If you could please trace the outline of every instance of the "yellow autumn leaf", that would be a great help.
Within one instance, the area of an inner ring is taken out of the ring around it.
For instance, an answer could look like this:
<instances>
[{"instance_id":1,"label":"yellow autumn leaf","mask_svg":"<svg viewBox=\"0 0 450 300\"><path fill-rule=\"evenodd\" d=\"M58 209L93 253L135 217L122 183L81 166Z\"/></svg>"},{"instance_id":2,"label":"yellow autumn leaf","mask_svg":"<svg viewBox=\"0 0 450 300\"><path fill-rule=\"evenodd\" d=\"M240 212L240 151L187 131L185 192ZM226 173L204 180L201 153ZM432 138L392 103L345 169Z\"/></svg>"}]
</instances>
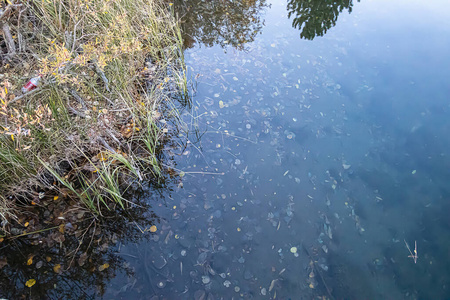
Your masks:
<instances>
[{"instance_id":1,"label":"yellow autumn leaf","mask_svg":"<svg viewBox=\"0 0 450 300\"><path fill-rule=\"evenodd\" d=\"M35 285L36 281L35 279L30 279L24 284L28 287L33 287L31 286Z\"/></svg>"},{"instance_id":2,"label":"yellow autumn leaf","mask_svg":"<svg viewBox=\"0 0 450 300\"><path fill-rule=\"evenodd\" d=\"M103 152L101 152L97 154L97 158L101 161L105 161L108 160L108 156L107 152L101 151Z\"/></svg>"},{"instance_id":3,"label":"yellow autumn leaf","mask_svg":"<svg viewBox=\"0 0 450 300\"><path fill-rule=\"evenodd\" d=\"M53 269L55 273L60 273L61 265L60 264L56 264L53 268Z\"/></svg>"},{"instance_id":4,"label":"yellow autumn leaf","mask_svg":"<svg viewBox=\"0 0 450 300\"><path fill-rule=\"evenodd\" d=\"M150 228L150 232L154 233L155 232L157 231L157 227L154 225L153 224Z\"/></svg>"},{"instance_id":5,"label":"yellow autumn leaf","mask_svg":"<svg viewBox=\"0 0 450 300\"><path fill-rule=\"evenodd\" d=\"M59 197L60 196L54 196L53 200L57 200Z\"/></svg>"},{"instance_id":6,"label":"yellow autumn leaf","mask_svg":"<svg viewBox=\"0 0 450 300\"><path fill-rule=\"evenodd\" d=\"M33 262L33 256L30 256L28 260L27 261L27 265L31 265Z\"/></svg>"},{"instance_id":7,"label":"yellow autumn leaf","mask_svg":"<svg viewBox=\"0 0 450 300\"><path fill-rule=\"evenodd\" d=\"M108 268L109 266L109 264L107 263L104 264L98 267L98 270L101 271L102 271Z\"/></svg>"}]
</instances>

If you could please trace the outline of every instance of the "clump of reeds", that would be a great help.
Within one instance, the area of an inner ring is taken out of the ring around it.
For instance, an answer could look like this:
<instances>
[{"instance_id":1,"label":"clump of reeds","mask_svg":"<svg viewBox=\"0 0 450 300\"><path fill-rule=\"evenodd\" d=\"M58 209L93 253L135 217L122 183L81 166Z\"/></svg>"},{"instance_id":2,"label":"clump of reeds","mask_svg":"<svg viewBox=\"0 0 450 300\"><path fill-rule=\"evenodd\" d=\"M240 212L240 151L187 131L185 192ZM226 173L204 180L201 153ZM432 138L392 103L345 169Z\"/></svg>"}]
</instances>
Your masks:
<instances>
[{"instance_id":1,"label":"clump of reeds","mask_svg":"<svg viewBox=\"0 0 450 300\"><path fill-rule=\"evenodd\" d=\"M38 205L44 197L68 197L80 201L96 213L101 213L102 208L110 208L115 205L126 206L122 193L132 180L141 180L150 175L156 176L162 171L158 159L158 151L165 136L169 132L167 119L178 114L171 101L186 92L186 85L179 28L169 6L157 0L117 0L113 1L93 0L35 0L6 3L0 13L9 12L0 19L8 28L11 36L3 35L8 47L3 50L0 84L0 161L0 217L7 220L18 212L17 203ZM32 77L40 78L38 88L21 95L21 87Z\"/></svg>"}]
</instances>

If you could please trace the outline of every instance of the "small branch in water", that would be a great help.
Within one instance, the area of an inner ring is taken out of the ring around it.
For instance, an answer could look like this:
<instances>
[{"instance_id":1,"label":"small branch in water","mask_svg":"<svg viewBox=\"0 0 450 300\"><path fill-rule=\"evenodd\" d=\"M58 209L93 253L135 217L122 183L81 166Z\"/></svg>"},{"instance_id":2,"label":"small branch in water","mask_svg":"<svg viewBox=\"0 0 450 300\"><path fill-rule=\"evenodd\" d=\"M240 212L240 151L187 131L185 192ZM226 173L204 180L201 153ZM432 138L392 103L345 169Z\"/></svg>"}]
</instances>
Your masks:
<instances>
[{"instance_id":1,"label":"small branch in water","mask_svg":"<svg viewBox=\"0 0 450 300\"><path fill-rule=\"evenodd\" d=\"M418 256L417 249L417 244L415 240L415 244L414 255L412 252L410 249L410 248L407 242L406 241L405 239L404 241L407 248L410 253L410 255L408 257L413 259L415 264L416 263L417 263Z\"/></svg>"}]
</instances>

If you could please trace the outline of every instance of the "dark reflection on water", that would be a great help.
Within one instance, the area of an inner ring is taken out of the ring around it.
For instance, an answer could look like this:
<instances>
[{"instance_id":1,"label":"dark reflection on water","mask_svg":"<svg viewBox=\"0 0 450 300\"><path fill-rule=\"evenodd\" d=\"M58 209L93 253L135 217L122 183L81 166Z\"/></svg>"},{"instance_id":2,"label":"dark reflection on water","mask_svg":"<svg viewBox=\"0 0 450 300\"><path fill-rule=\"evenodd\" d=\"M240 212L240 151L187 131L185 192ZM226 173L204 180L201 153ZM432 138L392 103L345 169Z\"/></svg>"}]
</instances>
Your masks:
<instances>
[{"instance_id":1,"label":"dark reflection on water","mask_svg":"<svg viewBox=\"0 0 450 300\"><path fill-rule=\"evenodd\" d=\"M185 48L193 48L196 42L211 47L215 45L219 45L223 47L230 45L237 49L244 49L246 43L252 42L260 31L264 23L261 16L264 10L267 6L266 0L225 1L193 0L176 0L172 2L176 14L181 20Z\"/></svg>"},{"instance_id":2,"label":"dark reflection on water","mask_svg":"<svg viewBox=\"0 0 450 300\"><path fill-rule=\"evenodd\" d=\"M103 294L109 281L116 276L117 271L124 272L131 276L135 271L127 267L124 259L116 254L118 243L130 243L142 240L143 235L135 224L148 228L153 224L157 224L159 219L152 211L150 206L141 200L135 199L138 206L125 211L116 211L126 217L106 216L101 223L92 218L88 212L84 213L86 221L82 222L75 222L69 218L59 222L62 226L38 237L32 235L24 239L10 240L3 242L0 253L1 261L7 264L1 267L0 278L0 296L7 299L91 299ZM33 279L37 282L30 288L25 286L28 281Z\"/></svg>"},{"instance_id":3,"label":"dark reflection on water","mask_svg":"<svg viewBox=\"0 0 450 300\"><path fill-rule=\"evenodd\" d=\"M312 40L317 36L323 36L331 27L335 26L339 15L344 9L351 13L353 5L353 0L324 1L322 0L289 0L287 5L288 17L293 19L292 26L300 30L301 30L300 37L308 40Z\"/></svg>"}]
</instances>

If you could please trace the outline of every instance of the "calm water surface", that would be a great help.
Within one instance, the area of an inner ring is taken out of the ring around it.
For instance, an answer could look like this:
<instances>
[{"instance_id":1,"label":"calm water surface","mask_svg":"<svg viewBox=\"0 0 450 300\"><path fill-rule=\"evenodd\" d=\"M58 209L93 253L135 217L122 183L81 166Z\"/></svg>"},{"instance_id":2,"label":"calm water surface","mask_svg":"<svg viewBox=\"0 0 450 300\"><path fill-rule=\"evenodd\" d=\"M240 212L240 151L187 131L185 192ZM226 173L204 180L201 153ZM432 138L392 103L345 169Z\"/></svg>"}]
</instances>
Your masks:
<instances>
[{"instance_id":1,"label":"calm water surface","mask_svg":"<svg viewBox=\"0 0 450 300\"><path fill-rule=\"evenodd\" d=\"M198 23L185 52L189 75L195 83L192 109L183 116L190 126L187 148L168 150L175 154L178 169L184 172L182 181L162 198L148 196L159 218L158 230L147 242L122 244L117 254L123 256L135 274L117 274L104 295L108 299L311 299L323 296L332 299L450 299L450 189L449 88L450 68L450 18L445 1L363 1L354 3L351 14L345 7L337 18L336 26L317 31L292 24L298 14L288 12L285 0L269 3L242 1L246 13L240 14L235 11L207 11L208 5L202 10L204 23ZM236 19L234 28L221 17L231 12ZM413 256L416 242L418 257L415 264Z\"/></svg>"}]
</instances>

